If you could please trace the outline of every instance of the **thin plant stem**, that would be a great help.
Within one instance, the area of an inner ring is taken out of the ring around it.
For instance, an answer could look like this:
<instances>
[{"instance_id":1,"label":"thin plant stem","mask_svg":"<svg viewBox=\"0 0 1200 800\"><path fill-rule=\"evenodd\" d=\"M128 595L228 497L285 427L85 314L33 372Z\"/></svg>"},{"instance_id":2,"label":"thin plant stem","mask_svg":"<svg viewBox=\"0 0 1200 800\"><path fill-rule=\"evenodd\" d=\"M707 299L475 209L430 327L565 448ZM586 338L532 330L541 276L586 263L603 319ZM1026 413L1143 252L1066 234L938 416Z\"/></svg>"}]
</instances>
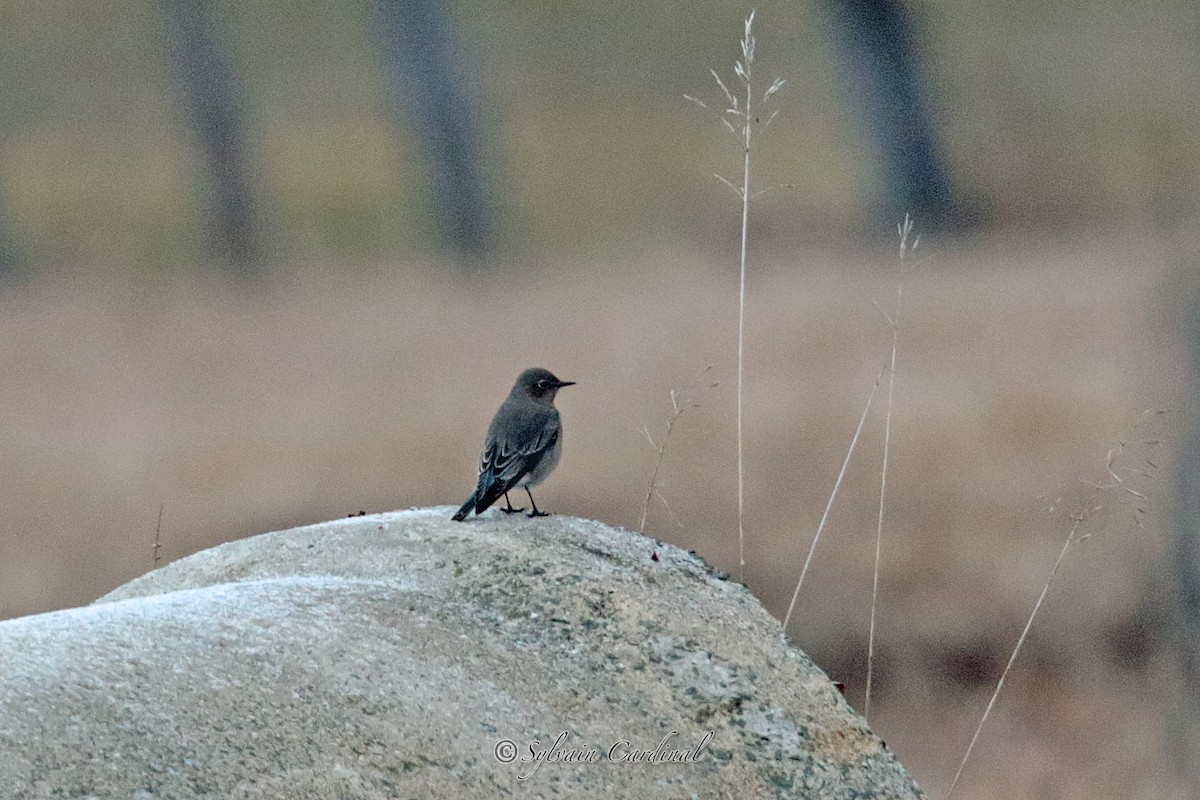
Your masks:
<instances>
[{"instance_id":1,"label":"thin plant stem","mask_svg":"<svg viewBox=\"0 0 1200 800\"><path fill-rule=\"evenodd\" d=\"M1046 597L1052 583L1069 549L1076 541L1076 534L1081 524L1087 517L1086 511L1075 515L1072 526L1052 569L1026 622L1021 634L999 679L960 763L946 795L946 800L950 800L976 744L984 725L989 717L1015 661L1026 640L1035 619Z\"/></svg>"},{"instance_id":2,"label":"thin plant stem","mask_svg":"<svg viewBox=\"0 0 1200 800\"><path fill-rule=\"evenodd\" d=\"M754 16L752 12L746 23L745 34L742 44L744 59L743 77L746 91L743 153L743 177L741 193L742 208L739 281L739 308L737 374L737 409L738 543L739 581L745 584L744 477L743 436L743 395L745 304L748 237L748 221L750 198L750 165L752 130L751 104L752 100L751 77L753 49L752 26Z\"/></svg>"},{"instance_id":3,"label":"thin plant stem","mask_svg":"<svg viewBox=\"0 0 1200 800\"><path fill-rule=\"evenodd\" d=\"M164 504L160 503L156 527L155 538L153 548L153 565L155 569L159 566L161 558L161 541L160 537L161 533L161 526Z\"/></svg>"},{"instance_id":4,"label":"thin plant stem","mask_svg":"<svg viewBox=\"0 0 1200 800\"><path fill-rule=\"evenodd\" d=\"M717 383L710 383L696 388L695 384L713 368L709 364L696 375L691 385L683 391L672 389L670 393L672 412L668 419L665 433L661 442L656 441L645 426L643 432L656 453L655 463L643 502L638 531L644 533L651 499L656 495L667 509L669 515L674 519L674 515L662 494L656 489L659 473L673 432L677 422L687 409L700 407L698 400L685 400L683 394L715 387Z\"/></svg>"},{"instance_id":5,"label":"thin plant stem","mask_svg":"<svg viewBox=\"0 0 1200 800\"><path fill-rule=\"evenodd\" d=\"M860 437L874 397L879 386L884 371L887 367L886 363L881 369L875 381L831 493L817 528L783 622L783 627L786 632L800 591L831 509L846 473L847 468Z\"/></svg>"},{"instance_id":6,"label":"thin plant stem","mask_svg":"<svg viewBox=\"0 0 1200 800\"><path fill-rule=\"evenodd\" d=\"M766 128L779 112L772 112L763 123L752 114L754 103L752 80L756 43L752 30L757 12L752 11L745 20L743 36L740 43L742 58L735 63L735 73L745 91L744 103L715 70L709 70L724 98L724 109L717 116L725 129L736 137L742 156L743 174L739 185L719 174L714 176L734 192L741 200L741 238L740 242L736 405L737 429L737 499L739 580L745 584L745 497L743 404L745 332L746 280L748 262L749 202L763 192L751 193L751 157L754 127ZM757 105L764 107L787 82L777 77L767 88ZM684 95L685 99L707 110L709 104L689 95Z\"/></svg>"},{"instance_id":7,"label":"thin plant stem","mask_svg":"<svg viewBox=\"0 0 1200 800\"><path fill-rule=\"evenodd\" d=\"M892 331L892 345L889 372L889 381L881 473L881 483L874 560L864 707L864 718L869 720L872 693L880 566L887 477L889 463L891 430L898 346L898 338L906 257L919 244L919 238L913 242L912 248L908 248L908 239L913 227L911 217L906 214L903 222L898 227L900 242L900 269L894 313L889 319Z\"/></svg>"},{"instance_id":8,"label":"thin plant stem","mask_svg":"<svg viewBox=\"0 0 1200 800\"><path fill-rule=\"evenodd\" d=\"M1111 482L1093 484L1093 490L1083 508L1072 516L1072 524L1048 577L1027 619L1020 635L991 695L984 712L973 734L946 794L946 800L951 799L980 736L982 729L993 709L1009 674L1026 641L1035 620L1068 552L1074 544L1089 538L1091 534L1078 535L1081 525L1095 513L1104 508L1100 501L1106 493L1115 492L1118 500L1132 496L1138 501L1144 501L1147 495L1126 485L1125 480L1119 477L1115 463L1129 445L1151 446L1159 444L1161 440L1151 439L1135 442L1119 440L1119 447L1108 452L1105 466ZM1165 411L1147 410L1133 427L1138 428L1146 417L1152 414L1165 415ZM1133 517L1140 527L1143 508L1138 507Z\"/></svg>"},{"instance_id":9,"label":"thin plant stem","mask_svg":"<svg viewBox=\"0 0 1200 800\"><path fill-rule=\"evenodd\" d=\"M638 531L644 533L650 502L656 491L656 484L667 446L676 422L684 409L679 404L676 390L672 389L670 396L673 410L668 420L665 434L661 443L656 443L647 430L645 432L647 437L656 450L656 458L651 477L643 503Z\"/></svg>"}]
</instances>

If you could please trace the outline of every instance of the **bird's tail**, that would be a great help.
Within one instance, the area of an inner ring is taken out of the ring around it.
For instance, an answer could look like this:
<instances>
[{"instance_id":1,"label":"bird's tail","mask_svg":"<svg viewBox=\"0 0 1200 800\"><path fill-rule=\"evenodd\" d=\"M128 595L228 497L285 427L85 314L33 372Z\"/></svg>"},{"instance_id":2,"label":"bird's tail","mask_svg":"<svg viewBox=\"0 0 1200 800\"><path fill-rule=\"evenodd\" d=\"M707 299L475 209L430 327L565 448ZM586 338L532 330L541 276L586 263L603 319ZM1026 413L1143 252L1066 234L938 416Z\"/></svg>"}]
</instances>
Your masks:
<instances>
[{"instance_id":1,"label":"bird's tail","mask_svg":"<svg viewBox=\"0 0 1200 800\"><path fill-rule=\"evenodd\" d=\"M458 511L453 515L452 520L457 521L462 521L467 517L470 512L476 508L476 495L473 493Z\"/></svg>"}]
</instances>

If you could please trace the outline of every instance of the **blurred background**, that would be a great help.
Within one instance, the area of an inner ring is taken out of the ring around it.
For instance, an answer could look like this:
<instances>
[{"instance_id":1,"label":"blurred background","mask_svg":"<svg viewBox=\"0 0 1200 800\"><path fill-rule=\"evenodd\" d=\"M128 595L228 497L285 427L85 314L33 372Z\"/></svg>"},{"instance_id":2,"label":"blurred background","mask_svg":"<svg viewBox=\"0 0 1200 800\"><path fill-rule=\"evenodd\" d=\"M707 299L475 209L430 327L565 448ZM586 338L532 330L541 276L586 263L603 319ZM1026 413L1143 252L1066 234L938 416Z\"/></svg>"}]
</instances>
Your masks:
<instances>
[{"instance_id":1,"label":"blurred background","mask_svg":"<svg viewBox=\"0 0 1200 800\"><path fill-rule=\"evenodd\" d=\"M358 0L343 3L116 0L102 4L12 0L0 8L0 618L83 604L157 565L230 539L364 511L461 502L471 488L485 424L521 368L542 365L579 384L559 396L568 434L563 465L538 496L544 508L637 527L655 456L643 428L661 443L675 388L693 401L672 432L645 530L737 575L735 371L740 203L712 174L738 180L742 152L716 116L723 99L709 68L731 83L747 6L720 0L642 4ZM756 95L777 75L789 81L769 105L780 114L755 142L753 189L769 189L751 207L745 387L747 585L781 619L868 393L892 346L888 321L899 284L897 221L911 212L922 241L904 276L871 723L932 796L942 796L1077 513L1088 513L979 744L955 797L1106 798L1195 796L1200 705L1200 446L1193 432L1200 239L1200 17L1187 2L1135 4L759 2ZM876 400L788 631L862 709L885 400Z\"/></svg>"}]
</instances>

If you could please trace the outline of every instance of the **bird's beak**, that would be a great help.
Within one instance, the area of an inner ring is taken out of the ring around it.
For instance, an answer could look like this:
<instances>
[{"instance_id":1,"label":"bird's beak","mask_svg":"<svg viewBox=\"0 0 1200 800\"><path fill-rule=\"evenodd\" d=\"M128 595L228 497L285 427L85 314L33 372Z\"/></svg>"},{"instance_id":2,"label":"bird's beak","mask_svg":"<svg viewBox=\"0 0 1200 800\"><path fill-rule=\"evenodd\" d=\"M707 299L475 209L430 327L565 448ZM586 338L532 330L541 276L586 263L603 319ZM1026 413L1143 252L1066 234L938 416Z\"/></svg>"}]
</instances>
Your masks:
<instances>
[{"instance_id":1,"label":"bird's beak","mask_svg":"<svg viewBox=\"0 0 1200 800\"><path fill-rule=\"evenodd\" d=\"M566 386L575 385L575 381L558 381L557 388L561 388Z\"/></svg>"}]
</instances>

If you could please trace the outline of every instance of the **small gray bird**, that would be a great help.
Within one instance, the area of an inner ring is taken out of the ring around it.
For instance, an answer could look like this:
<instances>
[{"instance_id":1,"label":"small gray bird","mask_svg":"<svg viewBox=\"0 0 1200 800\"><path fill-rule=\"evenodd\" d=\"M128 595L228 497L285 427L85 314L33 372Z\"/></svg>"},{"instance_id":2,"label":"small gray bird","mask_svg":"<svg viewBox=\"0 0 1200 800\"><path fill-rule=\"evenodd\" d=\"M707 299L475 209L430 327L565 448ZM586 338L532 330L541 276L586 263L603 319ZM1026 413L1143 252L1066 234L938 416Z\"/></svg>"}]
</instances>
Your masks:
<instances>
[{"instance_id":1,"label":"small gray bird","mask_svg":"<svg viewBox=\"0 0 1200 800\"><path fill-rule=\"evenodd\" d=\"M526 489L532 508L530 517L547 516L546 512L539 511L530 490L545 480L558 464L561 455L563 435L559 412L553 405L557 390L575 383L560 380L548 370L532 367L519 375L508 397L500 407L489 426L480 462L478 483L473 493L452 518L461 522L470 512L481 513L503 496L506 502L505 513L516 513L525 509L512 507L507 492L518 487Z\"/></svg>"}]
</instances>

